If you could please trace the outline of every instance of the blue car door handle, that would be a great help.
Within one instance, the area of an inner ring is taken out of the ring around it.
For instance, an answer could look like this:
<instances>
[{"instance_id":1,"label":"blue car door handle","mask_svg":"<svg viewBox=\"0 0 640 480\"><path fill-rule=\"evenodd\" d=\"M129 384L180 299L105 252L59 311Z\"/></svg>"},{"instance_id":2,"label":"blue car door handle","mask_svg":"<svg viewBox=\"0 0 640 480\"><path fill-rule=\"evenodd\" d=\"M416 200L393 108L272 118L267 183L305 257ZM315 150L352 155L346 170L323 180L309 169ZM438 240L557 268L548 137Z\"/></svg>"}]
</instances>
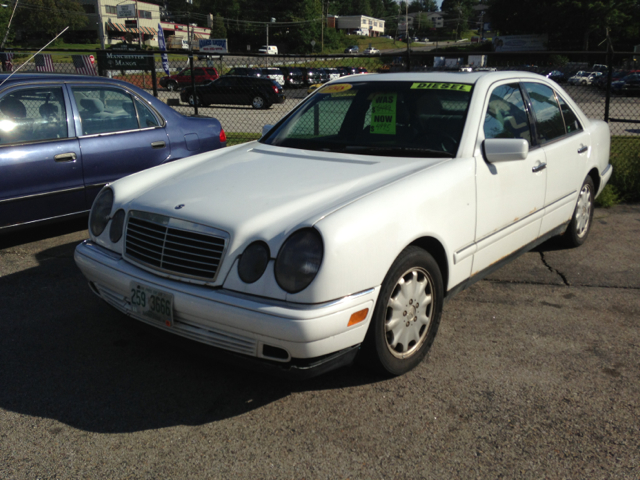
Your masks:
<instances>
[{"instance_id":1,"label":"blue car door handle","mask_svg":"<svg viewBox=\"0 0 640 480\"><path fill-rule=\"evenodd\" d=\"M72 153L67 153L55 155L54 158L55 162L66 162L75 161L77 157L75 153L71 152Z\"/></svg>"},{"instance_id":2,"label":"blue car door handle","mask_svg":"<svg viewBox=\"0 0 640 480\"><path fill-rule=\"evenodd\" d=\"M165 148L166 145L164 141L156 141L158 142L153 142L151 143L151 147L154 149L160 149Z\"/></svg>"}]
</instances>

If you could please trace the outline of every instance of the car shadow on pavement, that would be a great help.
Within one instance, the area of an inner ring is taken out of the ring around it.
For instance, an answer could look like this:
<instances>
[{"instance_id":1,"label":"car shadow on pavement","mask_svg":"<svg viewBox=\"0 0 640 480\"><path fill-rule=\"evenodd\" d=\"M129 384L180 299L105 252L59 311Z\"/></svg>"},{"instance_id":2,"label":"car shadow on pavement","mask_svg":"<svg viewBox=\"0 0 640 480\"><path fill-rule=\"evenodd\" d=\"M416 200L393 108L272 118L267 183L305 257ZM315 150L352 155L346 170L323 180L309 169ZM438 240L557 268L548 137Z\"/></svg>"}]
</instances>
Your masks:
<instances>
[{"instance_id":1,"label":"car shadow on pavement","mask_svg":"<svg viewBox=\"0 0 640 480\"><path fill-rule=\"evenodd\" d=\"M284 380L236 367L214 349L176 336L141 323L118 312L93 294L73 260L75 241L39 252L36 256L37 266L0 277L0 386L0 408L29 416L50 418L85 431L108 433L132 432L181 425L200 425L244 414L299 391L340 388L376 382L382 379L358 367L346 368L303 382Z\"/></svg>"},{"instance_id":2,"label":"car shadow on pavement","mask_svg":"<svg viewBox=\"0 0 640 480\"><path fill-rule=\"evenodd\" d=\"M75 219L57 222L49 225L32 227L28 227L21 230L17 230L7 233L0 234L0 250L16 246L39 241L87 229L88 214Z\"/></svg>"}]
</instances>

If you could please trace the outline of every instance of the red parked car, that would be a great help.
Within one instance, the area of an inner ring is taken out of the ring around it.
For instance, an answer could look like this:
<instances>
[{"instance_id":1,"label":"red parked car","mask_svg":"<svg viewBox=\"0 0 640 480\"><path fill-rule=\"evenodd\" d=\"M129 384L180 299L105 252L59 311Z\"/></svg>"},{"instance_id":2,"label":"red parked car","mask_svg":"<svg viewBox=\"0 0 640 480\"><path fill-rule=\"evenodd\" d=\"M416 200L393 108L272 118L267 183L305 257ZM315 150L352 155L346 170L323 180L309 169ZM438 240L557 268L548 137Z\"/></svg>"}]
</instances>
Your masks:
<instances>
[{"instance_id":1,"label":"red parked car","mask_svg":"<svg viewBox=\"0 0 640 480\"><path fill-rule=\"evenodd\" d=\"M159 82L161 87L167 88L168 90L173 91L191 85L191 71L189 68L185 68L177 74L160 78ZM207 67L205 68L199 67L194 68L195 84L205 84L217 79L219 75L216 69L212 67Z\"/></svg>"}]
</instances>

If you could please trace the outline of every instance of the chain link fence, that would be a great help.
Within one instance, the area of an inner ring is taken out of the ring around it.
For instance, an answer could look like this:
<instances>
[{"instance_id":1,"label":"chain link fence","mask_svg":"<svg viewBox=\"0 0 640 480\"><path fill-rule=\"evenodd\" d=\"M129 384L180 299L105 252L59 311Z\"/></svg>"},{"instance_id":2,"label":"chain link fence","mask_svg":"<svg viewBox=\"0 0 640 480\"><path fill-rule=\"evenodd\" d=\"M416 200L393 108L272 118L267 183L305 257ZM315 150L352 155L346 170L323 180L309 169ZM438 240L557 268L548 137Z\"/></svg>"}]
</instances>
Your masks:
<instances>
[{"instance_id":1,"label":"chain link fence","mask_svg":"<svg viewBox=\"0 0 640 480\"><path fill-rule=\"evenodd\" d=\"M151 93L183 114L214 117L221 121L230 145L260 138L263 125L274 124L316 88L326 82L349 74L417 71L464 70L472 60L480 58L484 69L509 70L527 70L544 75L558 82L589 117L609 121L612 137L611 160L615 167L613 182L620 200L640 201L640 68L634 53L572 52L516 53L482 53L470 57L468 53L399 51L391 54L377 55L284 56L227 54L216 56L172 52L168 54L169 75L164 71L160 54L146 51L126 52L109 50L95 53L94 73L127 81ZM269 77L280 84L285 100L281 103L267 101L255 106L247 94L235 104L208 103L199 94L192 97L181 95L195 84L195 93L204 93L203 86L219 76L228 74ZM21 51L3 57L3 69L21 67L20 73L52 71L56 73L87 73L88 56L86 51L47 51L47 55L37 57L22 65L33 53ZM129 66L118 68L104 56L107 51L114 55L146 56L148 69Z\"/></svg>"}]
</instances>

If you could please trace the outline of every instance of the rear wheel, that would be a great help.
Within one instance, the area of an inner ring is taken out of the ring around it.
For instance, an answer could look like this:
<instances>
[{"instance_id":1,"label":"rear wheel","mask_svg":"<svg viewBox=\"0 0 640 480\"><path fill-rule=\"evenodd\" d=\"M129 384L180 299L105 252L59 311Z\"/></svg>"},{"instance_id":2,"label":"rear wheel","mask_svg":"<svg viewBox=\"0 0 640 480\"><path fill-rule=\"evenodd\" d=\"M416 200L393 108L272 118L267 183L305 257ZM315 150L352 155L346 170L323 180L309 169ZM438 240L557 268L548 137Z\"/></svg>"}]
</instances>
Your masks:
<instances>
[{"instance_id":1,"label":"rear wheel","mask_svg":"<svg viewBox=\"0 0 640 480\"><path fill-rule=\"evenodd\" d=\"M176 82L175 82L172 81L167 83L167 90L172 91L173 91L177 90L178 86Z\"/></svg>"},{"instance_id":2,"label":"rear wheel","mask_svg":"<svg viewBox=\"0 0 640 480\"><path fill-rule=\"evenodd\" d=\"M418 247L407 247L395 260L384 280L362 350L362 360L368 366L386 375L401 375L414 368L423 360L431 346L436 335L441 315L444 293L442 276L436 261L429 253Z\"/></svg>"},{"instance_id":3,"label":"rear wheel","mask_svg":"<svg viewBox=\"0 0 640 480\"><path fill-rule=\"evenodd\" d=\"M188 96L188 101L189 105L193 106L197 105L198 106L203 106L201 98L196 94L193 94L193 93Z\"/></svg>"},{"instance_id":4,"label":"rear wheel","mask_svg":"<svg viewBox=\"0 0 640 480\"><path fill-rule=\"evenodd\" d=\"M255 109L262 109L267 108L267 104L265 100L262 96L258 95L256 95L252 100L252 107Z\"/></svg>"},{"instance_id":5,"label":"rear wheel","mask_svg":"<svg viewBox=\"0 0 640 480\"><path fill-rule=\"evenodd\" d=\"M577 247L583 244L586 240L589 233L592 222L594 210L594 205L595 189L593 181L590 176L587 176L580 190L572 218L562 238L566 246L571 247Z\"/></svg>"}]
</instances>

